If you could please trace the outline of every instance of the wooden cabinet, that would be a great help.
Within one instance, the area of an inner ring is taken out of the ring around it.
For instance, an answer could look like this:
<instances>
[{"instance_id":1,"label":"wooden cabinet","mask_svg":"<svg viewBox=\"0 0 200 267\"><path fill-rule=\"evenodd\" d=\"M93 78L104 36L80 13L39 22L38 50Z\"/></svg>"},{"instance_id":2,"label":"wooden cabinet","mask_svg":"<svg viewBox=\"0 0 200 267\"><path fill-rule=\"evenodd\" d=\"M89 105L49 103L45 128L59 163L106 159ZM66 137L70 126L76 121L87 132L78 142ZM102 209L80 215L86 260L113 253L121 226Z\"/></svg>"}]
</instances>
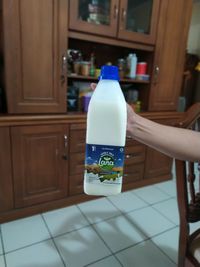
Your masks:
<instances>
[{"instance_id":1,"label":"wooden cabinet","mask_svg":"<svg viewBox=\"0 0 200 267\"><path fill-rule=\"evenodd\" d=\"M70 127L70 162L69 166L70 170L69 194L71 195L75 195L83 193L83 189L84 169L85 149L86 131L86 124L80 123L82 124L72 124Z\"/></svg>"},{"instance_id":2,"label":"wooden cabinet","mask_svg":"<svg viewBox=\"0 0 200 267\"><path fill-rule=\"evenodd\" d=\"M128 139L126 140L125 155L124 167L123 182L123 189L129 189L133 188L135 183L143 180L144 172L144 166L146 154L146 149L145 145L133 140Z\"/></svg>"},{"instance_id":3,"label":"wooden cabinet","mask_svg":"<svg viewBox=\"0 0 200 267\"><path fill-rule=\"evenodd\" d=\"M51 0L33 0L25 1L19 0L11 1L3 0L3 23L4 45L5 71L5 84L7 96L8 108L8 113L57 113L66 112L66 61L68 18L67 10L68 4L68 0L59 0L55 1Z\"/></svg>"},{"instance_id":4,"label":"wooden cabinet","mask_svg":"<svg viewBox=\"0 0 200 267\"><path fill-rule=\"evenodd\" d=\"M12 143L13 177L15 192L15 208L24 207L46 202L66 197L68 194L68 149L68 126L63 124L64 125L56 125L24 126L12 127L11 131Z\"/></svg>"},{"instance_id":5,"label":"wooden cabinet","mask_svg":"<svg viewBox=\"0 0 200 267\"><path fill-rule=\"evenodd\" d=\"M147 146L146 151L145 170L144 174L144 178L146 179L150 179L158 177L162 177L164 179L170 179L172 176L172 172L171 174L172 168L172 158L167 156L166 155L155 150ZM162 119L155 119L154 121L158 123L170 126L177 126L180 119L178 116L175 118L167 119L169 118Z\"/></svg>"},{"instance_id":6,"label":"wooden cabinet","mask_svg":"<svg viewBox=\"0 0 200 267\"><path fill-rule=\"evenodd\" d=\"M178 98L180 94L182 77L187 39L189 23L191 16L192 5L192 1L176 0L178 1L169 0L161 1L161 9L159 19L157 39L156 44L154 61L152 71L152 81L150 90L149 101L149 111L158 111L177 110Z\"/></svg>"},{"instance_id":7,"label":"wooden cabinet","mask_svg":"<svg viewBox=\"0 0 200 267\"><path fill-rule=\"evenodd\" d=\"M4 212L13 209L14 204L13 199L13 193L12 174L11 151L10 136L10 132L9 127L0 127L0 212Z\"/></svg>"},{"instance_id":8,"label":"wooden cabinet","mask_svg":"<svg viewBox=\"0 0 200 267\"><path fill-rule=\"evenodd\" d=\"M147 147L146 153L145 172L144 177L145 175L145 179L150 179L158 177L162 177L166 179L170 179L172 176L171 172L172 164L172 159L169 157L149 147Z\"/></svg>"},{"instance_id":9,"label":"wooden cabinet","mask_svg":"<svg viewBox=\"0 0 200 267\"><path fill-rule=\"evenodd\" d=\"M76 26L69 26L73 33L72 37L77 39L78 44L75 48L85 51L85 44L82 45L79 39L84 40L102 43L105 42L111 46L105 50L103 44L99 50L98 44L88 43L87 47L96 51L97 59L101 64L110 61L117 65L117 59L127 57L128 53L136 53L138 57L138 61L143 61L147 62L147 72L150 76L150 83L138 85L137 81L129 81L135 83L134 86L139 92L139 100L142 102L142 111L173 111L177 110L178 100L180 93L186 46L192 8L192 1L179 0L175 2L171 0L161 1L133 1L119 0L118 18L119 17L117 33L110 38L105 38L106 31L102 34L98 30L102 25L92 23L86 21L82 21L78 15L73 16L75 9L75 2L76 2L76 12L78 12L78 4L82 1L74 1L70 11L72 19L76 21ZM81 28L82 23L94 27L92 31L87 31ZM134 28L138 21L139 26L143 22L145 23L140 26L145 28L144 33L141 32L140 29ZM133 49L123 54L122 46ZM74 33L86 32L81 36ZM120 47L121 51L115 49L117 45ZM111 31L111 24L106 26ZM73 38L72 47L76 45ZM141 10L145 11L141 16ZM143 20L143 15L145 16L146 20ZM101 55L99 60L97 55ZM116 1L113 9L116 7ZM124 81L128 84L128 80Z\"/></svg>"},{"instance_id":10,"label":"wooden cabinet","mask_svg":"<svg viewBox=\"0 0 200 267\"><path fill-rule=\"evenodd\" d=\"M159 12L159 8L160 0L147 0L140 2L141 1L121 0L86 1L80 0L70 0L70 18L69 27L71 30L80 31L93 34L112 37L116 37L120 39L131 41L151 44L155 43L156 35L156 29Z\"/></svg>"},{"instance_id":11,"label":"wooden cabinet","mask_svg":"<svg viewBox=\"0 0 200 267\"><path fill-rule=\"evenodd\" d=\"M154 44L156 39L157 28L157 24L159 15L159 10L160 0L150 0L140 1L124 0L120 0L120 11L119 23L118 38L130 41L150 44Z\"/></svg>"}]
</instances>

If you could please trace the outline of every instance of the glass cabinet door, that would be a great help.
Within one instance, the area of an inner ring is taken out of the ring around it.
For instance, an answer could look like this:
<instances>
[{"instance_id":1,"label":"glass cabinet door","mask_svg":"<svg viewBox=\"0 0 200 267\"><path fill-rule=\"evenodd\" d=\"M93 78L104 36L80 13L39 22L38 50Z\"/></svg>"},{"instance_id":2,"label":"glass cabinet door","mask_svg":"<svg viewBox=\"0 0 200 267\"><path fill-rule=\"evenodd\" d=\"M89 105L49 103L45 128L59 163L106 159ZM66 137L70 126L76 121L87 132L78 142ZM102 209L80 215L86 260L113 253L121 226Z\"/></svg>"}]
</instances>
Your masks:
<instances>
[{"instance_id":1,"label":"glass cabinet door","mask_svg":"<svg viewBox=\"0 0 200 267\"><path fill-rule=\"evenodd\" d=\"M140 41L146 43L154 43L155 39L156 27L158 19L159 4L159 0L121 0L121 8L120 13L121 11L120 18L119 37L124 39L136 41Z\"/></svg>"},{"instance_id":2,"label":"glass cabinet door","mask_svg":"<svg viewBox=\"0 0 200 267\"><path fill-rule=\"evenodd\" d=\"M118 5L118 0L70 0L70 29L81 31L85 31L85 32L97 34L109 36L116 36L117 30Z\"/></svg>"},{"instance_id":3,"label":"glass cabinet door","mask_svg":"<svg viewBox=\"0 0 200 267\"><path fill-rule=\"evenodd\" d=\"M104 0L98 1L100 0L86 0L88 1L83 0L79 0L78 3L78 19L91 23L98 25L110 25L110 16L111 1Z\"/></svg>"}]
</instances>

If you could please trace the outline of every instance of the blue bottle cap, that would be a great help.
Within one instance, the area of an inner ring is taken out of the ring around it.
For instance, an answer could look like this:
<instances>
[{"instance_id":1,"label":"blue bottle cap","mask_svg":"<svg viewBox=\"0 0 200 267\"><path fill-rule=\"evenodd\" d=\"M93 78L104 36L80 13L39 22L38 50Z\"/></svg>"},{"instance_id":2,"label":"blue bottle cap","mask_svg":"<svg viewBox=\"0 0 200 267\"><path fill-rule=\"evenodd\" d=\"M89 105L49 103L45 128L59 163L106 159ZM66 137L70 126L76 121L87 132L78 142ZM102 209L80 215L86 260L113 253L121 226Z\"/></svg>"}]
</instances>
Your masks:
<instances>
[{"instance_id":1,"label":"blue bottle cap","mask_svg":"<svg viewBox=\"0 0 200 267\"><path fill-rule=\"evenodd\" d=\"M103 67L102 65L101 72L99 79L100 80L104 79L115 80L119 81L119 73L118 68L117 66L109 65L104 65Z\"/></svg>"}]
</instances>

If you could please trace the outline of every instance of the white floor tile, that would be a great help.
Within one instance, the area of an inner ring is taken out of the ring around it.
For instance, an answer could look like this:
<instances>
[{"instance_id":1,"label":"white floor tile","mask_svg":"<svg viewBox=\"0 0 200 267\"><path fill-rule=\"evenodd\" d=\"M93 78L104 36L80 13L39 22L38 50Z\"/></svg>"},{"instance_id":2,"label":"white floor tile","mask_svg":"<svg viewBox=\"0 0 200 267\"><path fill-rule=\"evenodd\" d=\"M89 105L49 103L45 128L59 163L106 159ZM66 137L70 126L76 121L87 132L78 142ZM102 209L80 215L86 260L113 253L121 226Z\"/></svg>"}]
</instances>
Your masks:
<instances>
[{"instance_id":1,"label":"white floor tile","mask_svg":"<svg viewBox=\"0 0 200 267\"><path fill-rule=\"evenodd\" d=\"M163 232L175 226L175 225L165 218L155 210L151 207L146 207L148 208L142 208L144 209L134 211L127 214L126 215L127 218L131 220L135 227L136 228L140 230L142 232L149 237L151 237L155 235Z\"/></svg>"},{"instance_id":2,"label":"white floor tile","mask_svg":"<svg viewBox=\"0 0 200 267\"><path fill-rule=\"evenodd\" d=\"M94 200L83 203L78 205L79 207L85 215L90 222L90 223L94 223L100 221L116 216L120 214L120 211L115 208L106 198L102 198L100 199Z\"/></svg>"},{"instance_id":3,"label":"white floor tile","mask_svg":"<svg viewBox=\"0 0 200 267\"><path fill-rule=\"evenodd\" d=\"M11 222L5 223L1 225L3 241L4 243L4 248L5 252L8 252L28 245L45 240L46 239L50 238L50 237L49 233L41 216L39 215L38 215L26 218L17 220Z\"/></svg>"},{"instance_id":4,"label":"white floor tile","mask_svg":"<svg viewBox=\"0 0 200 267\"><path fill-rule=\"evenodd\" d=\"M190 233L192 233L198 229L200 228L200 222L195 222L197 223L191 223L190 226Z\"/></svg>"},{"instance_id":5,"label":"white floor tile","mask_svg":"<svg viewBox=\"0 0 200 267\"><path fill-rule=\"evenodd\" d=\"M139 230L135 227L133 225L128 219L123 216L119 216L108 220L103 222L98 223L94 225L95 228L100 235L112 251L112 252L116 252L123 249L140 242L146 239L147 237Z\"/></svg>"},{"instance_id":6,"label":"white floor tile","mask_svg":"<svg viewBox=\"0 0 200 267\"><path fill-rule=\"evenodd\" d=\"M64 267L64 265L52 241L53 240L49 240L41 243L30 246L10 253L6 254L6 257L7 267Z\"/></svg>"},{"instance_id":7,"label":"white floor tile","mask_svg":"<svg viewBox=\"0 0 200 267\"><path fill-rule=\"evenodd\" d=\"M54 239L59 250L65 262L66 266L75 267L81 267L103 258L104 257L109 256L111 253L100 238L98 236L94 230L90 227L86 227L84 228L59 237L57 237Z\"/></svg>"},{"instance_id":8,"label":"white floor tile","mask_svg":"<svg viewBox=\"0 0 200 267\"><path fill-rule=\"evenodd\" d=\"M133 210L141 208L147 206L147 203L140 199L135 195L130 192L126 192L115 196L108 197L111 202L119 209L123 212L129 212Z\"/></svg>"},{"instance_id":9,"label":"white floor tile","mask_svg":"<svg viewBox=\"0 0 200 267\"><path fill-rule=\"evenodd\" d=\"M171 220L174 224L179 225L179 214L178 209L177 202L176 198L172 198L172 199L167 200L160 203L159 203L152 206L162 214Z\"/></svg>"},{"instance_id":10,"label":"white floor tile","mask_svg":"<svg viewBox=\"0 0 200 267\"><path fill-rule=\"evenodd\" d=\"M0 256L0 267L5 267L4 257L2 256ZM8 267L9 267L9 266L8 265Z\"/></svg>"},{"instance_id":11,"label":"white floor tile","mask_svg":"<svg viewBox=\"0 0 200 267\"><path fill-rule=\"evenodd\" d=\"M4 254L3 253L3 250L1 238L1 232L0 235L0 255ZM0 266L1 266L1 265L0 264Z\"/></svg>"},{"instance_id":12,"label":"white floor tile","mask_svg":"<svg viewBox=\"0 0 200 267\"><path fill-rule=\"evenodd\" d=\"M161 190L166 193L170 196L172 197L176 197L177 196L176 191L176 184L174 180L170 180L170 181L163 182L161 183L155 184L155 187L159 188Z\"/></svg>"},{"instance_id":13,"label":"white floor tile","mask_svg":"<svg viewBox=\"0 0 200 267\"><path fill-rule=\"evenodd\" d=\"M160 249L172 259L172 261L176 263L177 265L178 259L178 251L179 233L179 227L177 227L175 228L157 236L151 239L153 240L153 241L159 248Z\"/></svg>"},{"instance_id":14,"label":"white floor tile","mask_svg":"<svg viewBox=\"0 0 200 267\"><path fill-rule=\"evenodd\" d=\"M147 186L145 187L133 190L132 192L145 201L150 204L154 204L154 203L162 201L170 198L171 197L167 194L161 191L161 190L154 186Z\"/></svg>"},{"instance_id":15,"label":"white floor tile","mask_svg":"<svg viewBox=\"0 0 200 267\"><path fill-rule=\"evenodd\" d=\"M90 267L121 267L120 263L112 256L109 257L104 259L93 264L87 266Z\"/></svg>"},{"instance_id":16,"label":"white floor tile","mask_svg":"<svg viewBox=\"0 0 200 267\"><path fill-rule=\"evenodd\" d=\"M116 255L124 267L175 267L176 265L166 256L150 241L145 241L135 246L121 252L117 254Z\"/></svg>"},{"instance_id":17,"label":"white floor tile","mask_svg":"<svg viewBox=\"0 0 200 267\"><path fill-rule=\"evenodd\" d=\"M81 213L79 209L75 206L71 206L69 207L49 212L43 214L45 220L52 235L55 236L69 232L73 230L80 229L80 228L89 224L88 222Z\"/></svg>"}]
</instances>

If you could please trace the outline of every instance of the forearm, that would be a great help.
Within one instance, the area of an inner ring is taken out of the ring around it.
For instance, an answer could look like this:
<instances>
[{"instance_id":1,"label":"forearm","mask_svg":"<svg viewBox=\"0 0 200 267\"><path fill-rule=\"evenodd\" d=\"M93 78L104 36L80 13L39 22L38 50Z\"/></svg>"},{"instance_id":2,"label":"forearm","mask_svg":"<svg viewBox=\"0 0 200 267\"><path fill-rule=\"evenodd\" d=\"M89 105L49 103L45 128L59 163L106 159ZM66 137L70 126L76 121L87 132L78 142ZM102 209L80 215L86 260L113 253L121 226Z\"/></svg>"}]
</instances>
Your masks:
<instances>
[{"instance_id":1,"label":"forearm","mask_svg":"<svg viewBox=\"0 0 200 267\"><path fill-rule=\"evenodd\" d=\"M184 129L168 126L162 125L146 119L136 114L135 115L133 120L129 126L129 131L134 138L135 139L163 153L171 157L187 160L194 161L200 161L200 133L190 130Z\"/></svg>"}]
</instances>

